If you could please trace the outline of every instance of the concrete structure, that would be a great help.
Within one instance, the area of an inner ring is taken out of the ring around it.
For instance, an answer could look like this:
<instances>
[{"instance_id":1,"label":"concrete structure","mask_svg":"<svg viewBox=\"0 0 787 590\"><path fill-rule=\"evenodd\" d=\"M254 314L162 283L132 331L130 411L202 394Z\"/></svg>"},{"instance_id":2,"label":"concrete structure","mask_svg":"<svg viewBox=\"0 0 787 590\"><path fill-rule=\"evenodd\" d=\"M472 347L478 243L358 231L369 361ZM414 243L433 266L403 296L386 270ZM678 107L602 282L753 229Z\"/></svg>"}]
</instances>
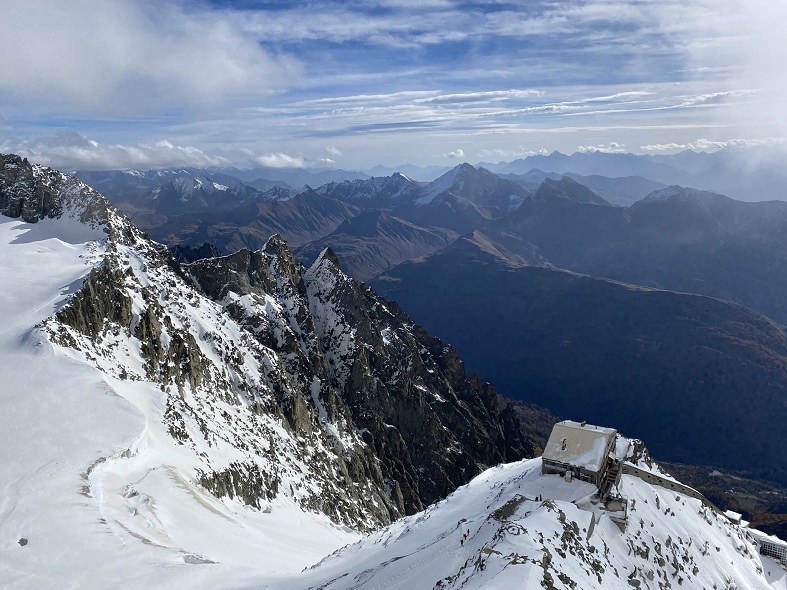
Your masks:
<instances>
[{"instance_id":1,"label":"concrete structure","mask_svg":"<svg viewBox=\"0 0 787 590\"><path fill-rule=\"evenodd\" d=\"M572 477L594 484L601 491L615 483L619 477L618 463L614 455L616 433L614 429L602 427L567 420L555 424L542 456L542 473L571 474Z\"/></svg>"},{"instance_id":2,"label":"concrete structure","mask_svg":"<svg viewBox=\"0 0 787 590\"><path fill-rule=\"evenodd\" d=\"M747 529L757 541L759 548L761 554L780 562L783 566L787 567L787 543L777 537L768 535L756 529Z\"/></svg>"},{"instance_id":3,"label":"concrete structure","mask_svg":"<svg viewBox=\"0 0 787 590\"><path fill-rule=\"evenodd\" d=\"M719 514L725 514L720 509L697 490L679 482L644 469L639 468L628 462L622 464L621 470L624 475L632 475L652 485L656 485L669 490L694 498L701 500L703 504L714 511Z\"/></svg>"}]
</instances>

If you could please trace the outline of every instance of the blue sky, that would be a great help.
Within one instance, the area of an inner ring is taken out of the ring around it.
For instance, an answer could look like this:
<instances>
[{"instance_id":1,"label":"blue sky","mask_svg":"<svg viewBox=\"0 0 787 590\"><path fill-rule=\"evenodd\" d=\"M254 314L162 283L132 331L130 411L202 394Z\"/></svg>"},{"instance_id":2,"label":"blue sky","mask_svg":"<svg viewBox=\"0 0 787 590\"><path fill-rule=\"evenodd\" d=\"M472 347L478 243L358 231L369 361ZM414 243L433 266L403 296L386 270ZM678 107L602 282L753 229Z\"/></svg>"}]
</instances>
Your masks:
<instances>
[{"instance_id":1,"label":"blue sky","mask_svg":"<svg viewBox=\"0 0 787 590\"><path fill-rule=\"evenodd\" d=\"M213 164L363 168L404 163L426 165L509 160L539 152L600 150L651 153L781 142L787 133L781 100L787 90L787 46L779 28L787 19L787 0L668 0L656 1L580 0L513 2L455 2L448 0L383 0L375 2L293 2L153 0L27 0L4 10L0 33L0 148L61 168L140 168Z\"/></svg>"}]
</instances>

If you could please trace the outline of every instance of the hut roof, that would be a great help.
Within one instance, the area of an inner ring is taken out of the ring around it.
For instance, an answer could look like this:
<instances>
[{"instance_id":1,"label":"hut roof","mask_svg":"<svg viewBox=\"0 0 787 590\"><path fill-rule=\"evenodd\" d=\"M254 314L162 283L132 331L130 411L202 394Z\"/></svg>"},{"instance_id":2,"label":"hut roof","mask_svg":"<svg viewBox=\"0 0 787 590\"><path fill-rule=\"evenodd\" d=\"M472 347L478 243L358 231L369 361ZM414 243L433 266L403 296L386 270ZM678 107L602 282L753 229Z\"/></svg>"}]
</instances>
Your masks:
<instances>
[{"instance_id":1,"label":"hut roof","mask_svg":"<svg viewBox=\"0 0 787 590\"><path fill-rule=\"evenodd\" d=\"M555 424L542 456L544 459L576 466L595 472L599 472L605 460L605 452L616 433L614 429L602 427L567 420Z\"/></svg>"}]
</instances>

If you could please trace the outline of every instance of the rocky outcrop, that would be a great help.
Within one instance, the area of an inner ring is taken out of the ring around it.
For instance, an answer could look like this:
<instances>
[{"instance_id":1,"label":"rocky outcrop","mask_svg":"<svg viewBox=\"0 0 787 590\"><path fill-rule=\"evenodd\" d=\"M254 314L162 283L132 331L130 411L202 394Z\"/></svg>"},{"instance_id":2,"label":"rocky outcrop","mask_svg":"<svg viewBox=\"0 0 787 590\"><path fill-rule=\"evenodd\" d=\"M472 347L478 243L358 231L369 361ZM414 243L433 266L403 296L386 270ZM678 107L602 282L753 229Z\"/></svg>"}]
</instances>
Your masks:
<instances>
[{"instance_id":1,"label":"rocky outcrop","mask_svg":"<svg viewBox=\"0 0 787 590\"><path fill-rule=\"evenodd\" d=\"M245 504L259 508L261 499L271 500L276 497L280 481L277 475L261 471L258 465L254 463L233 463L227 468L220 471L200 475L200 484L218 497L240 498Z\"/></svg>"},{"instance_id":2,"label":"rocky outcrop","mask_svg":"<svg viewBox=\"0 0 787 590\"><path fill-rule=\"evenodd\" d=\"M62 182L59 174L53 173L44 175L36 174L34 168L27 160L15 155L0 155L0 213L13 218L20 218L29 223L33 223L48 217L58 217L63 213L58 197L59 189Z\"/></svg>"},{"instance_id":3,"label":"rocky outcrop","mask_svg":"<svg viewBox=\"0 0 787 590\"><path fill-rule=\"evenodd\" d=\"M47 201L72 217L90 212L88 223L99 223L105 232L92 232L90 240L104 236L95 247L97 263L69 302L41 326L53 343L66 347L111 377L152 382L161 388L165 428L192 461L188 478L213 494L239 500L260 510L268 507L272 499L283 494L306 510L322 512L339 524L369 531L443 497L490 465L531 454L512 412L487 385L467 377L453 349L422 331L397 307L343 274L336 256L327 249L308 270L297 263L282 237L272 236L262 249L181 265L170 252L151 241L101 197L77 181L62 175ZM31 168L31 175L14 177L34 193L37 178L55 178L55 171Z\"/></svg>"},{"instance_id":4,"label":"rocky outcrop","mask_svg":"<svg viewBox=\"0 0 787 590\"><path fill-rule=\"evenodd\" d=\"M19 218L28 223L35 223L46 218L60 218L66 210L82 222L93 226L108 222L107 209L109 205L104 198L74 177L42 166L30 164L28 160L12 154L8 155L0 154L0 214L14 218Z\"/></svg>"},{"instance_id":5,"label":"rocky outcrop","mask_svg":"<svg viewBox=\"0 0 787 590\"><path fill-rule=\"evenodd\" d=\"M59 312L58 317L64 323L95 340L100 341L103 336L108 323L129 326L132 319L132 301L121 289L125 280L123 274L118 270L105 265L91 271L80 290L73 296L68 305Z\"/></svg>"},{"instance_id":6,"label":"rocky outcrop","mask_svg":"<svg viewBox=\"0 0 787 590\"><path fill-rule=\"evenodd\" d=\"M513 412L489 386L476 378L468 379L454 350L418 327L393 303L384 301L368 289L344 275L332 250L325 250L309 270L298 267L284 241L275 235L261 252L241 251L229 257L196 262L188 269L205 294L224 305L232 316L256 334L257 339L286 359L293 380L305 375L307 381L322 384L314 405L306 404L310 411L324 411L330 422L339 420L359 432L378 462L383 479L390 484L392 500L398 511L410 513L448 494L487 466L531 454L533 450L525 441ZM251 301L274 297L279 309L268 303L250 312Z\"/></svg>"}]
</instances>

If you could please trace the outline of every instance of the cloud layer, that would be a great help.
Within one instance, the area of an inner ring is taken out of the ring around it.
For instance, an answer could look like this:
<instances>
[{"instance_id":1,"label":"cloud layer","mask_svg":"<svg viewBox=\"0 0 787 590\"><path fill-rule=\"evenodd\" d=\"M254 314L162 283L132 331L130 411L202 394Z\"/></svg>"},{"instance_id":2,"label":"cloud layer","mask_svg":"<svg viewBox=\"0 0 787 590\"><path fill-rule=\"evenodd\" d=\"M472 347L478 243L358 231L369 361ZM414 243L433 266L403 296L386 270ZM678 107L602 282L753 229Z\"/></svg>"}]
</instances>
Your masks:
<instances>
[{"instance_id":1,"label":"cloud layer","mask_svg":"<svg viewBox=\"0 0 787 590\"><path fill-rule=\"evenodd\" d=\"M306 165L372 166L378 163L443 163L450 157L473 161L549 151L601 150L670 151L686 146L711 149L734 141L755 142L787 136L781 97L787 95L787 71L782 66L787 44L776 23L787 21L785 0L664 0L658 3L633 0L536 0L526 3L438 0L331 1L302 3L217 0L74 0L69 3L29 0L6 12L0 22L0 146L17 146L47 157L98 164L95 145L46 145L60 132L75 132L109 150L105 163L126 161L126 168L160 155L165 162L230 161L237 165L295 166ZM164 137L171 147L157 147Z\"/></svg>"},{"instance_id":2,"label":"cloud layer","mask_svg":"<svg viewBox=\"0 0 787 590\"><path fill-rule=\"evenodd\" d=\"M157 3L143 0L74 0L67 2L53 2L46 0L26 0L5 11L0 22L0 95L5 103L32 103L43 110L62 113L137 115L173 109L202 108L242 101L285 88L300 69L295 59L274 56L263 50L256 39L242 31L223 13L170 2Z\"/></svg>"},{"instance_id":3,"label":"cloud layer","mask_svg":"<svg viewBox=\"0 0 787 590\"><path fill-rule=\"evenodd\" d=\"M63 170L86 169L90 170L109 169L127 169L131 168L146 169L187 166L202 167L230 164L230 159L209 155L195 147L175 145L166 140L160 140L147 144L128 145L114 144L102 144L72 132L65 132L31 141L27 140L0 139L0 152L19 154L35 162L41 162Z\"/></svg>"}]
</instances>

